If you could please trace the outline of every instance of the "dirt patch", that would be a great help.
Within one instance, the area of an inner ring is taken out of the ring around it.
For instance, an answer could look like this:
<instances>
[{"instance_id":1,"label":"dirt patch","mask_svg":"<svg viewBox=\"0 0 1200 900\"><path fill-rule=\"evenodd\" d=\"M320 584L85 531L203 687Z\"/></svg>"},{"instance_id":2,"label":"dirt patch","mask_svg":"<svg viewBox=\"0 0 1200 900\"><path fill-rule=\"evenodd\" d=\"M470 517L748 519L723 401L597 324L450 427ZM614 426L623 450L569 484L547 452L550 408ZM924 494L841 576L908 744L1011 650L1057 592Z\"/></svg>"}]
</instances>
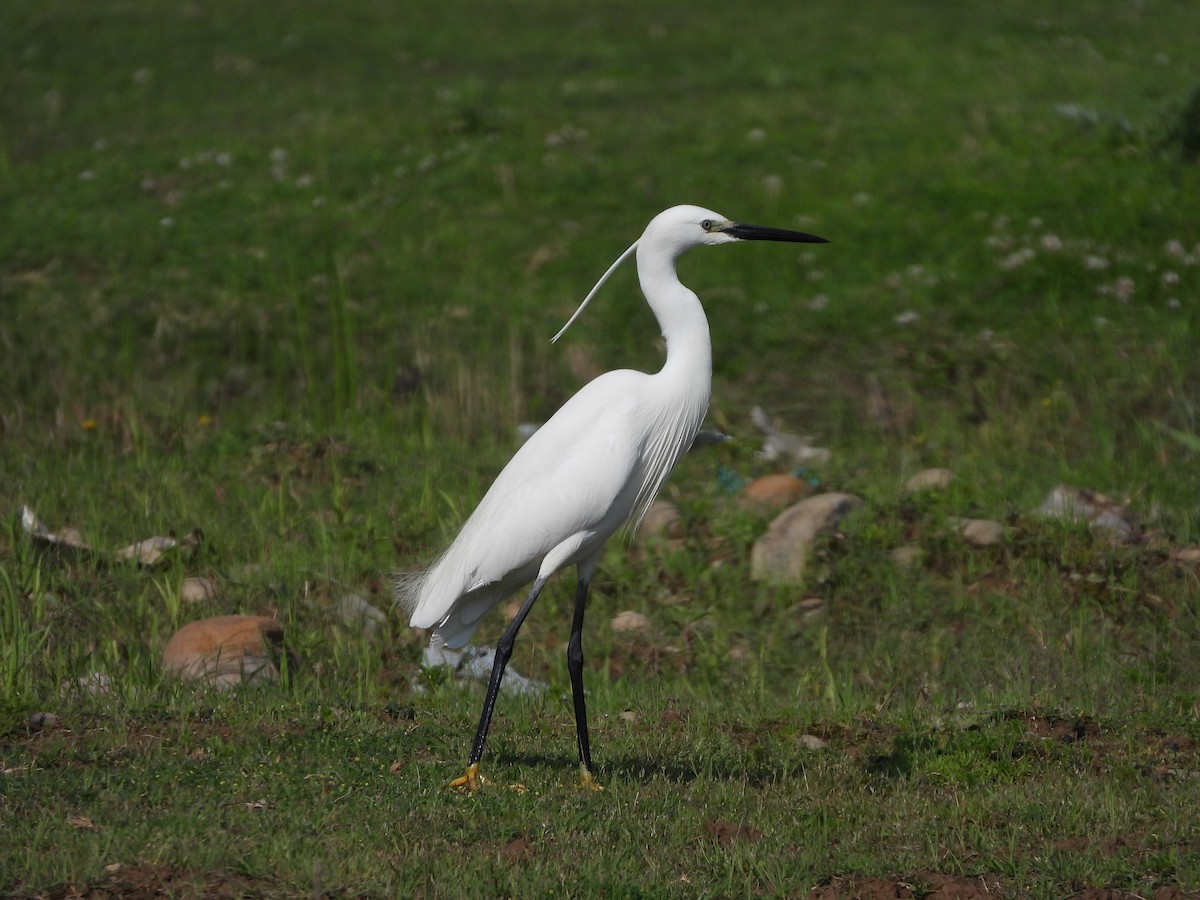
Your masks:
<instances>
[{"instance_id":1,"label":"dirt patch","mask_svg":"<svg viewBox=\"0 0 1200 900\"><path fill-rule=\"evenodd\" d=\"M1088 888L1075 895L1076 900L1196 900L1200 893L1194 892L1185 892L1173 887L1160 887L1152 894L1135 894L1108 888Z\"/></svg>"},{"instance_id":2,"label":"dirt patch","mask_svg":"<svg viewBox=\"0 0 1200 900\"><path fill-rule=\"evenodd\" d=\"M740 842L756 842L762 839L763 834L760 830L744 823L737 823L712 820L708 820L705 825L705 832L721 846L727 847Z\"/></svg>"},{"instance_id":3,"label":"dirt patch","mask_svg":"<svg viewBox=\"0 0 1200 900\"><path fill-rule=\"evenodd\" d=\"M280 886L272 879L255 879L229 873L214 873L198 874L176 866L132 865L119 867L102 879L84 886L70 884L60 885L39 896L59 900L101 900L105 898L125 898L129 900L148 900L165 897L192 898L216 898L220 900L267 895L277 893Z\"/></svg>"},{"instance_id":4,"label":"dirt patch","mask_svg":"<svg viewBox=\"0 0 1200 900\"><path fill-rule=\"evenodd\" d=\"M975 900L985 898L992 900L1004 891L1003 882L996 876L960 876L923 871L908 877L845 876L835 878L827 884L815 888L808 894L809 900L895 900L899 898L926 898Z\"/></svg>"},{"instance_id":5,"label":"dirt patch","mask_svg":"<svg viewBox=\"0 0 1200 900\"><path fill-rule=\"evenodd\" d=\"M922 870L908 877L850 876L835 877L826 884L813 888L808 895L808 900L902 900L906 898L919 898L923 900L950 900L955 897L964 900L991 900L1011 893L1002 879L995 875L961 876ZM1200 900L1200 892L1184 892L1175 887L1163 886L1151 894L1135 894L1103 887L1087 888L1074 895L1077 900L1176 900Z\"/></svg>"},{"instance_id":6,"label":"dirt patch","mask_svg":"<svg viewBox=\"0 0 1200 900\"><path fill-rule=\"evenodd\" d=\"M1025 720L1027 734L1040 738L1058 740L1068 744L1096 737L1100 734L1099 725L1089 717L1085 716L1072 719L1058 716L1043 716L1020 714L1013 717Z\"/></svg>"}]
</instances>

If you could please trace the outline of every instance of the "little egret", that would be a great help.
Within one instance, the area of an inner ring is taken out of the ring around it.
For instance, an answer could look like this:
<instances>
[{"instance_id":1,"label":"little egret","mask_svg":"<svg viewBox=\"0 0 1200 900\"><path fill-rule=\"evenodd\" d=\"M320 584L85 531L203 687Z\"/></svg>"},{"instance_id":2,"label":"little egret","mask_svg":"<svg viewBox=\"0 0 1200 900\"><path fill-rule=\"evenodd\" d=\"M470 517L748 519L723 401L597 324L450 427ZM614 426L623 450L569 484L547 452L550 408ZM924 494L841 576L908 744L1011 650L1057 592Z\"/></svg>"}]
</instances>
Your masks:
<instances>
[{"instance_id":1,"label":"little egret","mask_svg":"<svg viewBox=\"0 0 1200 900\"><path fill-rule=\"evenodd\" d=\"M411 626L435 630L433 639L453 648L465 645L487 611L532 580L528 596L499 641L481 716L465 771L452 785L474 791L480 782L479 767L501 681L518 632L550 576L574 563L578 576L567 661L573 696L581 786L596 788L589 746L583 682L582 630L589 584L607 540L626 522L635 527L685 451L691 446L709 407L711 379L711 345L707 318L696 295L678 280L676 258L691 247L747 240L824 243L822 238L795 231L736 223L704 208L683 205L668 209L653 218L643 233L607 270L554 340L565 332L616 268L635 251L640 286L666 340L666 362L656 375L621 369L598 376L567 401L512 457L444 553L423 574L399 580L397 597L411 613Z\"/></svg>"}]
</instances>

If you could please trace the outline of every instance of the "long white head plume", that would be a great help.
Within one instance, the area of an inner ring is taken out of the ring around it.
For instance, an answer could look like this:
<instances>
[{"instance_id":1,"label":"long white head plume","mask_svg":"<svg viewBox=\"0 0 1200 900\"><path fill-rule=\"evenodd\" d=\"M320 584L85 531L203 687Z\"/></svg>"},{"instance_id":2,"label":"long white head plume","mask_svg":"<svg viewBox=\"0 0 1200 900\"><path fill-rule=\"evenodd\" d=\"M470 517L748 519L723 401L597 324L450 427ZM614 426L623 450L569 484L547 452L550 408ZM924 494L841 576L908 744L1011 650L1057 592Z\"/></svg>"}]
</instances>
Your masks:
<instances>
[{"instance_id":1,"label":"long white head plume","mask_svg":"<svg viewBox=\"0 0 1200 900\"><path fill-rule=\"evenodd\" d=\"M623 252L601 277L584 299L580 305L564 326L551 338L552 342L556 342L575 321L594 296L612 274L626 259L636 251L639 241L635 241L627 250Z\"/></svg>"}]
</instances>

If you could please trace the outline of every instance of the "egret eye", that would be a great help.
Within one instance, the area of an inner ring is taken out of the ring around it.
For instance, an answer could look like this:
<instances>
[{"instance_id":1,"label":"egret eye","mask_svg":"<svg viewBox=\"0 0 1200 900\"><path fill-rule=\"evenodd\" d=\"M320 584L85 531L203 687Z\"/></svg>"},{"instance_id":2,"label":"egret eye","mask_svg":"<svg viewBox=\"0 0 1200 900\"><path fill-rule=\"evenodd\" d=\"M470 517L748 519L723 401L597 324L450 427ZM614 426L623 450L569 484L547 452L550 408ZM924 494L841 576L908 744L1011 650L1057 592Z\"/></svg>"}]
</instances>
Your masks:
<instances>
[{"instance_id":1,"label":"egret eye","mask_svg":"<svg viewBox=\"0 0 1200 900\"><path fill-rule=\"evenodd\" d=\"M712 230L715 223L711 220L706 219L701 222L701 227L707 232Z\"/></svg>"}]
</instances>

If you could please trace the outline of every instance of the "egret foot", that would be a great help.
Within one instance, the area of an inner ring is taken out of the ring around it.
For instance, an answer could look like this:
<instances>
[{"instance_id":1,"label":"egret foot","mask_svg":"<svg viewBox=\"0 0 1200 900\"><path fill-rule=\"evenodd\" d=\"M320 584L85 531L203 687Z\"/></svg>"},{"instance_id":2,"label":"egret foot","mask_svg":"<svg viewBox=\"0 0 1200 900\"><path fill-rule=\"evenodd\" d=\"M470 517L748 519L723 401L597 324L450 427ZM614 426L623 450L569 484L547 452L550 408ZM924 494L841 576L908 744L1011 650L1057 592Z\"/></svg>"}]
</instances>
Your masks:
<instances>
[{"instance_id":1,"label":"egret foot","mask_svg":"<svg viewBox=\"0 0 1200 900\"><path fill-rule=\"evenodd\" d=\"M468 793L474 792L482 785L486 783L486 779L479 773L479 767L478 762L468 765L463 775L451 781L449 786L456 789L460 789Z\"/></svg>"},{"instance_id":2,"label":"egret foot","mask_svg":"<svg viewBox=\"0 0 1200 900\"><path fill-rule=\"evenodd\" d=\"M597 791L597 792L605 790L604 786L599 783L595 778L592 772L581 764L580 771L579 787L586 790Z\"/></svg>"}]
</instances>

